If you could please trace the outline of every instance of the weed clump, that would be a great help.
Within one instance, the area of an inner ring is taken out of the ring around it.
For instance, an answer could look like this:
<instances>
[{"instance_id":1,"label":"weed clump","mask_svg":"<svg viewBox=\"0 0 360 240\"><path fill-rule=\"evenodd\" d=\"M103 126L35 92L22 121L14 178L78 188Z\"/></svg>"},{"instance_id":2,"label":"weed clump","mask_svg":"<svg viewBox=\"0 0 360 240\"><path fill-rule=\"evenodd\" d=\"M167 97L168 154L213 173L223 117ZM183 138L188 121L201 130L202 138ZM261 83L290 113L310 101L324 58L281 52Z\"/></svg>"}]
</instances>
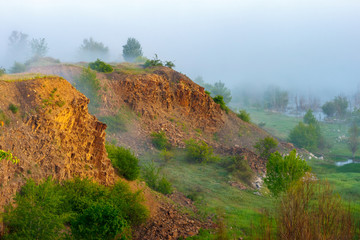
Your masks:
<instances>
[{"instance_id":1,"label":"weed clump","mask_svg":"<svg viewBox=\"0 0 360 240\"><path fill-rule=\"evenodd\" d=\"M135 180L138 176L140 172L139 161L137 157L128 149L122 147L118 147L113 145L106 145L106 149L108 153L108 157L109 157L114 167L118 170L119 174L129 180Z\"/></svg>"},{"instance_id":2,"label":"weed clump","mask_svg":"<svg viewBox=\"0 0 360 240\"><path fill-rule=\"evenodd\" d=\"M250 185L252 180L254 176L254 172L253 171L250 167L246 159L242 156L233 156L226 159L225 160L223 164L226 169L230 172L237 178L241 180L243 182L249 185Z\"/></svg>"},{"instance_id":3,"label":"weed clump","mask_svg":"<svg viewBox=\"0 0 360 240\"><path fill-rule=\"evenodd\" d=\"M14 114L16 114L17 113L19 109L16 105L12 104L10 104L8 109Z\"/></svg>"}]
</instances>

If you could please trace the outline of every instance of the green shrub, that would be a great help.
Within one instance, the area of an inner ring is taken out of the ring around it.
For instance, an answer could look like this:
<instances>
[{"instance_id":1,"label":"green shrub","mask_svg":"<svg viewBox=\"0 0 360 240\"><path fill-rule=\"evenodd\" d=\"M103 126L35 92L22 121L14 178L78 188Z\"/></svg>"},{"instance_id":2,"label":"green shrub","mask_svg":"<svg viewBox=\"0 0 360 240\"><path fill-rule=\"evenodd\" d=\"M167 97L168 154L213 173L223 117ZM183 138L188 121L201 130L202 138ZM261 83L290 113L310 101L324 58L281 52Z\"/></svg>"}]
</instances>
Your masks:
<instances>
[{"instance_id":1,"label":"green shrub","mask_svg":"<svg viewBox=\"0 0 360 240\"><path fill-rule=\"evenodd\" d=\"M122 147L118 147L113 145L106 145L106 149L108 153L108 156L112 163L114 167L118 170L119 174L129 180L135 180L138 176L140 172L139 161L137 157L128 149Z\"/></svg>"},{"instance_id":2,"label":"green shrub","mask_svg":"<svg viewBox=\"0 0 360 240\"><path fill-rule=\"evenodd\" d=\"M229 112L229 108L226 105L224 101L223 96L219 95L218 95L213 98L213 99L215 103L219 104L221 109L225 111L227 113Z\"/></svg>"},{"instance_id":3,"label":"green shrub","mask_svg":"<svg viewBox=\"0 0 360 240\"><path fill-rule=\"evenodd\" d=\"M161 132L154 132L150 134L153 145L158 149L161 150L165 149L169 149L171 147L170 143L169 143L164 131L159 131Z\"/></svg>"},{"instance_id":4,"label":"green shrub","mask_svg":"<svg viewBox=\"0 0 360 240\"><path fill-rule=\"evenodd\" d=\"M237 112L237 116L242 120L246 122L250 122L251 118L250 120L250 114L244 110L240 110L238 114Z\"/></svg>"},{"instance_id":5,"label":"green shrub","mask_svg":"<svg viewBox=\"0 0 360 240\"><path fill-rule=\"evenodd\" d=\"M76 239L80 239L109 240L114 239L118 234L122 234L121 239L131 239L131 236L126 237L128 226L126 220L120 217L121 214L118 209L114 209L111 205L103 202L99 202L92 205L86 209L75 218L71 223L72 236Z\"/></svg>"},{"instance_id":6,"label":"green shrub","mask_svg":"<svg viewBox=\"0 0 360 240\"><path fill-rule=\"evenodd\" d=\"M174 66L175 68L175 64L171 61L165 61L165 66L168 67L172 69Z\"/></svg>"},{"instance_id":7,"label":"green shrub","mask_svg":"<svg viewBox=\"0 0 360 240\"><path fill-rule=\"evenodd\" d=\"M107 64L99 59L98 59L94 62L89 63L89 67L93 70L100 72L109 73L113 72L113 69L111 65Z\"/></svg>"},{"instance_id":8,"label":"green shrub","mask_svg":"<svg viewBox=\"0 0 360 240\"><path fill-rule=\"evenodd\" d=\"M154 163L152 162L144 167L143 170L143 177L148 186L156 191L157 191L164 194L171 194L173 190L172 185L165 177L160 174L160 169L156 167Z\"/></svg>"},{"instance_id":9,"label":"green shrub","mask_svg":"<svg viewBox=\"0 0 360 240\"><path fill-rule=\"evenodd\" d=\"M9 151L5 151L0 149L0 161L2 160L6 160L10 161L15 164L19 163L19 159L15 156L13 156L13 154Z\"/></svg>"},{"instance_id":10,"label":"green shrub","mask_svg":"<svg viewBox=\"0 0 360 240\"><path fill-rule=\"evenodd\" d=\"M60 192L55 182L49 178L44 183L37 185L33 180L29 179L23 187L20 192L16 194L15 199L16 207L13 205L7 205L3 217L3 221L8 231L5 235L5 239L43 239L45 240L60 239L65 231L64 223L68 220L68 215L64 212L62 212L60 206L63 204L65 196Z\"/></svg>"},{"instance_id":11,"label":"green shrub","mask_svg":"<svg viewBox=\"0 0 360 240\"><path fill-rule=\"evenodd\" d=\"M158 58L156 54L155 57L155 58L151 60L146 60L144 64L145 69L146 68L150 67L163 66L163 64L161 60L159 59Z\"/></svg>"},{"instance_id":12,"label":"green shrub","mask_svg":"<svg viewBox=\"0 0 360 240\"><path fill-rule=\"evenodd\" d=\"M278 145L278 141L275 139L269 136L263 139L258 141L254 146L255 150L256 148L261 157L268 159L271 153L274 152L275 149Z\"/></svg>"},{"instance_id":13,"label":"green shrub","mask_svg":"<svg viewBox=\"0 0 360 240\"><path fill-rule=\"evenodd\" d=\"M139 196L140 192L132 193L129 187L126 183L118 182L112 187L107 187L91 181L87 179L81 179L77 178L65 181L60 184L56 183L51 178L40 184L35 184L34 180L29 180L16 195L14 204L6 206L6 210L3 216L5 226L7 230L4 239L62 239L70 230L64 226L70 226L72 234L76 239L113 239L116 235L121 239L131 239L130 230L130 226L136 226L145 222L149 215L148 210L140 203L144 200Z\"/></svg>"},{"instance_id":14,"label":"green shrub","mask_svg":"<svg viewBox=\"0 0 360 240\"><path fill-rule=\"evenodd\" d=\"M306 174L304 173L311 171L311 167L307 164L305 160L300 158L297 154L294 148L288 155L283 157L279 152L272 153L269 158L268 162L266 166L267 173L264 181L267 186L274 196L278 196L282 192L286 191L290 186L294 182L298 180Z\"/></svg>"},{"instance_id":15,"label":"green shrub","mask_svg":"<svg viewBox=\"0 0 360 240\"><path fill-rule=\"evenodd\" d=\"M224 164L227 170L232 173L235 177L248 184L249 186L252 182L252 180L254 176L254 171L250 168L249 164L246 159L245 160L243 156L233 156L226 159Z\"/></svg>"},{"instance_id":16,"label":"green shrub","mask_svg":"<svg viewBox=\"0 0 360 240\"><path fill-rule=\"evenodd\" d=\"M16 105L12 104L10 104L8 109L13 113L16 114L17 113L19 109Z\"/></svg>"},{"instance_id":17,"label":"green shrub","mask_svg":"<svg viewBox=\"0 0 360 240\"><path fill-rule=\"evenodd\" d=\"M203 141L195 141L194 139L190 139L185 141L185 145L186 155L187 160L191 162L204 163L214 160L216 160L216 158L213 154L213 148L207 144Z\"/></svg>"},{"instance_id":18,"label":"green shrub","mask_svg":"<svg viewBox=\"0 0 360 240\"><path fill-rule=\"evenodd\" d=\"M301 122L299 122L291 131L289 135L289 141L293 143L296 146L301 148L305 148L310 151L313 151L322 146L323 142L319 125L317 124L310 124L308 125Z\"/></svg>"}]
</instances>

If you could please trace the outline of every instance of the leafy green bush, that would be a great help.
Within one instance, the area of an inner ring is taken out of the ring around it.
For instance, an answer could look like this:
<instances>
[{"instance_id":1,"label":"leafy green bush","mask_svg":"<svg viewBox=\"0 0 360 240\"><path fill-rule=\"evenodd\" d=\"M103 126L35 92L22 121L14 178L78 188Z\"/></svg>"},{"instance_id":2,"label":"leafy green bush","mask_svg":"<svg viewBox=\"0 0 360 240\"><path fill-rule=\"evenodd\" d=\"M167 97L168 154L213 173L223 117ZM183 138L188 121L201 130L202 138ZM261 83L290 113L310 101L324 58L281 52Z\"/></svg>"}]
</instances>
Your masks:
<instances>
[{"instance_id":1,"label":"leafy green bush","mask_svg":"<svg viewBox=\"0 0 360 240\"><path fill-rule=\"evenodd\" d=\"M158 57L156 53L154 58L150 60L146 60L144 64L145 69L146 68L150 67L163 66L163 64L161 60L159 59L158 58Z\"/></svg>"},{"instance_id":2,"label":"leafy green bush","mask_svg":"<svg viewBox=\"0 0 360 240\"><path fill-rule=\"evenodd\" d=\"M12 104L9 105L9 109L12 113L16 114L17 113L19 109L16 105Z\"/></svg>"},{"instance_id":3,"label":"leafy green bush","mask_svg":"<svg viewBox=\"0 0 360 240\"><path fill-rule=\"evenodd\" d=\"M154 132L150 134L152 141L153 145L158 149L160 150L167 149L171 148L171 144L169 143L164 131L159 131L161 132Z\"/></svg>"},{"instance_id":4,"label":"leafy green bush","mask_svg":"<svg viewBox=\"0 0 360 240\"><path fill-rule=\"evenodd\" d=\"M315 150L319 147L320 147L322 142L322 138L320 129L319 125L315 125L311 124L308 125L301 122L298 123L290 133L289 136L289 141L293 143L296 147L306 148L306 149L311 151Z\"/></svg>"},{"instance_id":5,"label":"leafy green bush","mask_svg":"<svg viewBox=\"0 0 360 240\"><path fill-rule=\"evenodd\" d=\"M237 116L242 120L246 122L250 122L251 118L250 119L250 114L244 110L240 110L238 114L237 112Z\"/></svg>"},{"instance_id":6,"label":"leafy green bush","mask_svg":"<svg viewBox=\"0 0 360 240\"><path fill-rule=\"evenodd\" d=\"M61 205L63 204L65 196L60 192L56 184L50 178L43 183L38 185L33 180L29 179L23 187L20 192L16 194L15 199L16 207L13 205L7 205L5 212L3 216L3 221L8 231L5 235L5 239L43 239L45 240L60 239L65 231L64 222L68 221L68 213L61 211Z\"/></svg>"},{"instance_id":7,"label":"leafy green bush","mask_svg":"<svg viewBox=\"0 0 360 240\"><path fill-rule=\"evenodd\" d=\"M111 65L107 64L99 59L98 59L94 62L89 63L89 67L93 70L100 72L109 73L113 72L113 69Z\"/></svg>"},{"instance_id":8,"label":"leafy green bush","mask_svg":"<svg viewBox=\"0 0 360 240\"><path fill-rule=\"evenodd\" d=\"M165 61L165 66L168 67L172 69L174 66L175 68L175 64L171 61Z\"/></svg>"},{"instance_id":9,"label":"leafy green bush","mask_svg":"<svg viewBox=\"0 0 360 240\"><path fill-rule=\"evenodd\" d=\"M258 141L254 146L255 150L256 148L261 157L268 159L270 155L275 149L278 145L278 141L275 139L269 136L263 139Z\"/></svg>"},{"instance_id":10,"label":"leafy green bush","mask_svg":"<svg viewBox=\"0 0 360 240\"><path fill-rule=\"evenodd\" d=\"M306 113L303 118L303 122L307 124L318 124L318 122L313 114L313 112L310 108Z\"/></svg>"},{"instance_id":11,"label":"leafy green bush","mask_svg":"<svg viewBox=\"0 0 360 240\"><path fill-rule=\"evenodd\" d=\"M13 156L13 154L9 151L5 151L0 149L0 161L2 160L6 160L10 161L15 164L19 163L19 159L15 156Z\"/></svg>"},{"instance_id":12,"label":"leafy green bush","mask_svg":"<svg viewBox=\"0 0 360 240\"><path fill-rule=\"evenodd\" d=\"M79 239L110 240L115 238L118 234L122 234L121 239L131 239L131 235L126 237L126 233L129 232L127 223L125 219L119 217L121 214L118 209L114 209L111 205L103 202L94 203L94 204L87 208L74 219L71 223L72 235L75 239Z\"/></svg>"},{"instance_id":13,"label":"leafy green bush","mask_svg":"<svg viewBox=\"0 0 360 240\"><path fill-rule=\"evenodd\" d=\"M112 187L107 187L91 181L87 179L82 180L78 178L66 181L61 184L55 182L49 178L41 184L37 184L31 179L23 186L20 192L16 195L14 204L6 206L6 210L4 214L4 223L8 231L5 235L5 239L62 239L64 234L69 232L65 225L70 226L72 234L76 239L113 239L116 235L122 239L131 239L129 225L134 226L139 225L145 222L149 215L148 210L140 203L144 200L139 196L140 192L132 193L129 187L126 183L118 182Z\"/></svg>"},{"instance_id":14,"label":"leafy green bush","mask_svg":"<svg viewBox=\"0 0 360 240\"><path fill-rule=\"evenodd\" d=\"M249 164L246 159L245 160L243 156L233 156L228 158L227 158L223 164L229 172L230 172L236 177L242 181L250 185L254 176L254 171L250 168Z\"/></svg>"},{"instance_id":15,"label":"leafy green bush","mask_svg":"<svg viewBox=\"0 0 360 240\"><path fill-rule=\"evenodd\" d=\"M294 148L288 155L283 157L279 152L272 153L269 158L268 162L266 166L267 174L264 180L265 183L269 189L275 196L277 196L282 192L286 191L292 183L298 180L306 174L304 173L311 171L311 167L307 164L305 160L300 158L297 154Z\"/></svg>"},{"instance_id":16,"label":"leafy green bush","mask_svg":"<svg viewBox=\"0 0 360 240\"><path fill-rule=\"evenodd\" d=\"M190 139L185 141L185 145L186 155L187 160L191 162L204 163L214 160L216 160L216 158L213 154L213 148L207 144L203 141L195 141L194 139Z\"/></svg>"},{"instance_id":17,"label":"leafy green bush","mask_svg":"<svg viewBox=\"0 0 360 240\"><path fill-rule=\"evenodd\" d=\"M160 171L160 169L156 167L154 163L152 162L144 167L143 169L143 173L142 175L144 179L148 186L156 191L160 192L164 194L171 194L173 190L172 188L172 184L163 176L161 176Z\"/></svg>"},{"instance_id":18,"label":"leafy green bush","mask_svg":"<svg viewBox=\"0 0 360 240\"><path fill-rule=\"evenodd\" d=\"M226 105L224 101L223 96L219 95L218 95L213 98L213 99L215 103L219 104L221 109L222 109L227 113L229 112L229 108Z\"/></svg>"},{"instance_id":19,"label":"leafy green bush","mask_svg":"<svg viewBox=\"0 0 360 240\"><path fill-rule=\"evenodd\" d=\"M108 157L109 157L114 167L118 170L119 174L123 176L127 179L130 180L135 180L138 176L140 172L139 161L137 157L128 149L122 147L118 147L113 145L106 145L106 149L108 153Z\"/></svg>"}]
</instances>

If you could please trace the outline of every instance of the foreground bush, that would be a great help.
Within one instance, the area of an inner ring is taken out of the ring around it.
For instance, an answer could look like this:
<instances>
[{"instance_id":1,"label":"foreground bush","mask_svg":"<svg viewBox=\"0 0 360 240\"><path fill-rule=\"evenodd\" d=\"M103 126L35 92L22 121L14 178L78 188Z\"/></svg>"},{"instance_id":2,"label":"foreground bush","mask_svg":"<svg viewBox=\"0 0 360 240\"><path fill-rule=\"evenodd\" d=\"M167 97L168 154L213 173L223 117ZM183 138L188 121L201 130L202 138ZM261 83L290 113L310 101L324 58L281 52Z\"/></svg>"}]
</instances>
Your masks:
<instances>
[{"instance_id":1,"label":"foreground bush","mask_svg":"<svg viewBox=\"0 0 360 240\"><path fill-rule=\"evenodd\" d=\"M211 161L216 159L216 158L213 154L213 148L207 144L203 141L197 141L193 139L190 139L185 141L185 145L186 155L187 160L191 162L204 163Z\"/></svg>"},{"instance_id":2,"label":"foreground bush","mask_svg":"<svg viewBox=\"0 0 360 240\"><path fill-rule=\"evenodd\" d=\"M307 164L305 160L300 158L297 154L294 148L288 155L283 157L279 152L272 153L269 158L266 167L266 176L264 180L265 183L274 196L278 196L282 192L286 191L290 186L290 185L298 180L306 174L304 173L311 171L311 167Z\"/></svg>"},{"instance_id":3,"label":"foreground bush","mask_svg":"<svg viewBox=\"0 0 360 240\"><path fill-rule=\"evenodd\" d=\"M129 239L130 226L136 226L145 222L148 216L148 210L141 204L142 199L138 193L132 193L129 188L125 183L118 182L113 187L106 187L93 182L89 180L76 179L65 181L61 184L59 184L49 178L41 184L37 184L31 179L25 184L15 198L15 204L7 206L4 215L4 222L7 232L4 239L62 239L67 235L67 239L73 237L76 239L113 239L116 237L122 239ZM70 229L65 227L65 225L70 226Z\"/></svg>"},{"instance_id":4,"label":"foreground bush","mask_svg":"<svg viewBox=\"0 0 360 240\"><path fill-rule=\"evenodd\" d=\"M137 157L132 153L130 149L122 148L124 147L119 147L112 145L106 145L106 149L108 154L109 159L110 159L114 167L118 170L119 174L129 180L135 180L138 176L140 172L139 161Z\"/></svg>"}]
</instances>

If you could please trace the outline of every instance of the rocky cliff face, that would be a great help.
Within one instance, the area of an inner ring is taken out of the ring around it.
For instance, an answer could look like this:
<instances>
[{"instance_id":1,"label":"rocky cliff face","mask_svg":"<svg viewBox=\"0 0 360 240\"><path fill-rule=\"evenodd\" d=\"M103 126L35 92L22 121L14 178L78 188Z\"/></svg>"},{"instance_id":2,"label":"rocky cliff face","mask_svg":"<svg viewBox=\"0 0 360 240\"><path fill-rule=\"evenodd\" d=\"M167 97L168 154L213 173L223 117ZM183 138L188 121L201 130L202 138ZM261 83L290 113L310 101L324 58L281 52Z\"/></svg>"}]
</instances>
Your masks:
<instances>
[{"instance_id":1,"label":"rocky cliff face","mask_svg":"<svg viewBox=\"0 0 360 240\"><path fill-rule=\"evenodd\" d=\"M1 116L5 124L0 127L0 149L11 152L20 160L18 164L14 164L6 160L0 160L0 209L7 203L24 182L26 178L42 179L51 176L56 179L63 180L77 176L91 178L103 184L110 184L114 182L114 170L107 156L105 148L105 133L106 125L100 122L93 116L88 113L87 109L88 99L74 88L66 80L56 77L50 77L20 81L0 81L0 102ZM9 110L10 103L19 108L16 114Z\"/></svg>"}]
</instances>

